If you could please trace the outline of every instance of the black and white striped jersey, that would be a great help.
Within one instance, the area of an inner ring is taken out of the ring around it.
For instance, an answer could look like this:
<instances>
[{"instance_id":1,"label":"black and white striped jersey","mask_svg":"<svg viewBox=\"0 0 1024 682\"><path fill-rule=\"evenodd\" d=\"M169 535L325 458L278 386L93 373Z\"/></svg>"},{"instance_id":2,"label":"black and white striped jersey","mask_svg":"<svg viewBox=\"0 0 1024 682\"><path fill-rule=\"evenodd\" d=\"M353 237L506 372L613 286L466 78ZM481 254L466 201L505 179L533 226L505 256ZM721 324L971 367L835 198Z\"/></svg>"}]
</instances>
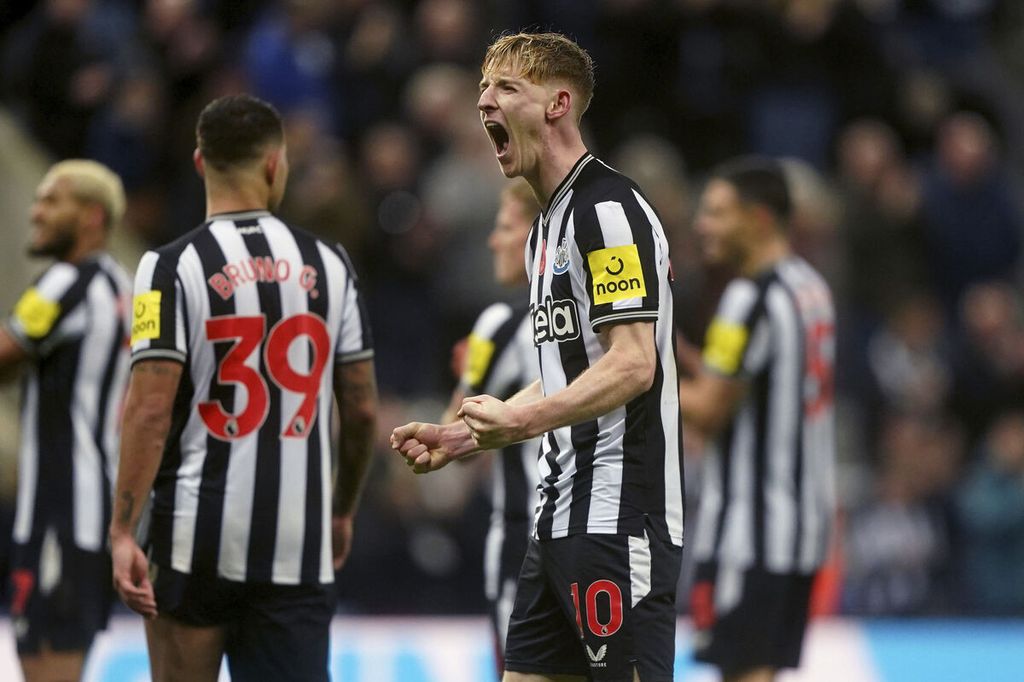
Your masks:
<instances>
[{"instance_id":1,"label":"black and white striped jersey","mask_svg":"<svg viewBox=\"0 0 1024 682\"><path fill-rule=\"evenodd\" d=\"M534 225L526 253L531 282L531 315L545 396L562 390L605 354L597 334L607 325L637 321L654 322L657 358L654 382L649 391L598 419L554 430L543 437L540 463L541 503L536 524L536 537L546 539L584 533L615 533L642 534L646 516L665 540L681 546L683 537L683 498L680 425L668 244L658 217L635 183L586 153L553 193L549 206Z\"/></svg>"},{"instance_id":2,"label":"black and white striped jersey","mask_svg":"<svg viewBox=\"0 0 1024 682\"><path fill-rule=\"evenodd\" d=\"M154 563L186 573L216 575L230 580L282 584L333 582L331 555L331 451L329 438L334 364L366 360L373 355L368 322L354 272L344 250L293 229L265 211L214 215L203 225L178 240L142 256L136 276L132 328L132 362L167 358L185 363L169 436L154 486L150 539Z\"/></svg>"},{"instance_id":3,"label":"black and white striped jersey","mask_svg":"<svg viewBox=\"0 0 1024 682\"><path fill-rule=\"evenodd\" d=\"M128 369L128 301L131 281L129 276L109 255L101 254L77 264L60 262L51 266L21 297L5 326L31 358L23 383L17 505L13 536L15 544L39 543L48 529L54 531L59 541L87 551L106 551L107 528L110 522L112 487L117 466L119 421Z\"/></svg>"},{"instance_id":4,"label":"black and white striped jersey","mask_svg":"<svg viewBox=\"0 0 1024 682\"><path fill-rule=\"evenodd\" d=\"M822 564L826 556L834 508L834 422L832 390L835 345L833 304L827 284L812 267L799 257L788 257L755 279L736 279L727 287L707 334L703 356L706 367L719 374L746 379L749 388L729 424L713 445L705 464L695 555L699 561L719 561L739 568L756 567L776 573L810 573Z\"/></svg>"},{"instance_id":5,"label":"black and white striped jersey","mask_svg":"<svg viewBox=\"0 0 1024 682\"><path fill-rule=\"evenodd\" d=\"M485 591L489 600L497 601L503 589L502 576L516 577L524 557L538 501L537 484L538 480L537 465L540 443L537 439L511 445L498 453L492 464L492 511L485 549ZM539 378L531 321L526 305L515 308L505 303L497 303L487 308L478 318L469 337L466 365L459 385L466 396L488 394L502 400L509 398Z\"/></svg>"}]
</instances>

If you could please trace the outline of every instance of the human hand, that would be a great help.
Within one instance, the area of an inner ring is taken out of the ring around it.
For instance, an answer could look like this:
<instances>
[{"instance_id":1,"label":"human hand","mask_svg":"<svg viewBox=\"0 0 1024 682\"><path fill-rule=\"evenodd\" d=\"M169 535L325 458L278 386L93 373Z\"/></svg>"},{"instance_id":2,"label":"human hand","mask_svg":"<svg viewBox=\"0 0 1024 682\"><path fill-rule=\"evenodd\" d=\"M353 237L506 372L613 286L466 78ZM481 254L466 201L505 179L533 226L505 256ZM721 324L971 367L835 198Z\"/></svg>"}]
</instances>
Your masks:
<instances>
[{"instance_id":1,"label":"human hand","mask_svg":"<svg viewBox=\"0 0 1024 682\"><path fill-rule=\"evenodd\" d=\"M413 422L394 429L391 438L391 447L405 458L407 464L412 468L415 473L425 473L435 471L443 467L455 458L449 449L441 443L446 427L433 424Z\"/></svg>"},{"instance_id":2,"label":"human hand","mask_svg":"<svg viewBox=\"0 0 1024 682\"><path fill-rule=\"evenodd\" d=\"M157 617L157 607L153 587L148 575L149 567L147 558L131 535L125 534L111 537L111 551L114 587L125 604L134 611L147 618Z\"/></svg>"},{"instance_id":3,"label":"human hand","mask_svg":"<svg viewBox=\"0 0 1024 682\"><path fill-rule=\"evenodd\" d=\"M525 415L521 409L488 395L480 395L466 398L458 414L463 420L477 445L485 450L502 448L512 443L519 442L529 437L525 423Z\"/></svg>"}]
</instances>

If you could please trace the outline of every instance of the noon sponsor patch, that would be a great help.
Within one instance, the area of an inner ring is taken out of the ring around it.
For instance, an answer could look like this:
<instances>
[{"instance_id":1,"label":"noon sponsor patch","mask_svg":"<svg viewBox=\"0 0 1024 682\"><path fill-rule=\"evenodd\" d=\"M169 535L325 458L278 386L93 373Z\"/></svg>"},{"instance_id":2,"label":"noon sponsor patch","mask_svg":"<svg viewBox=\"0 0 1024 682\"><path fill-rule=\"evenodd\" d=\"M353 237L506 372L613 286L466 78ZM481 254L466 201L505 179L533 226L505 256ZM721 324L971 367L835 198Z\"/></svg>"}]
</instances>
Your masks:
<instances>
[{"instance_id":1,"label":"noon sponsor patch","mask_svg":"<svg viewBox=\"0 0 1024 682\"><path fill-rule=\"evenodd\" d=\"M743 325L719 319L714 319L707 332L703 358L706 365L725 374L735 374L740 365L747 342L748 336L748 330Z\"/></svg>"},{"instance_id":2,"label":"noon sponsor patch","mask_svg":"<svg viewBox=\"0 0 1024 682\"><path fill-rule=\"evenodd\" d=\"M18 301L14 309L14 316L28 337L37 339L46 336L51 330L60 313L60 307L59 303L47 299L34 287L27 290Z\"/></svg>"},{"instance_id":3,"label":"noon sponsor patch","mask_svg":"<svg viewBox=\"0 0 1024 682\"><path fill-rule=\"evenodd\" d=\"M160 318L162 291L150 291L136 295L133 300L133 314L131 332L131 341L133 345L140 341L158 338L160 334Z\"/></svg>"},{"instance_id":4,"label":"noon sponsor patch","mask_svg":"<svg viewBox=\"0 0 1024 682\"><path fill-rule=\"evenodd\" d=\"M495 344L487 338L471 333L468 338L467 358L463 376L464 382L470 386L477 386L481 384L489 366L495 349Z\"/></svg>"},{"instance_id":5,"label":"noon sponsor patch","mask_svg":"<svg viewBox=\"0 0 1024 682\"><path fill-rule=\"evenodd\" d=\"M611 247L588 253L588 263L592 277L592 296L595 304L600 305L633 298L646 296L646 287L638 250L635 244Z\"/></svg>"}]
</instances>

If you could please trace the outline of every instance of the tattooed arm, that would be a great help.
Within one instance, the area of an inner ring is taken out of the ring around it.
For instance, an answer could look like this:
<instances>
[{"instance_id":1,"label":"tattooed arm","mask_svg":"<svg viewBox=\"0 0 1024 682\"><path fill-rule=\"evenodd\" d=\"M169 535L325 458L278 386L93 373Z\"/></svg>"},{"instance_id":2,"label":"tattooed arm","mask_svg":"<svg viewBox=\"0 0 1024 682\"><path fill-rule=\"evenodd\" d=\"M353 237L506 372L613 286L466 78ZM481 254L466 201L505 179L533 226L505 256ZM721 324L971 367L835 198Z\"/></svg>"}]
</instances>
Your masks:
<instances>
[{"instance_id":1,"label":"tattooed arm","mask_svg":"<svg viewBox=\"0 0 1024 682\"><path fill-rule=\"evenodd\" d=\"M145 360L137 363L132 370L122 423L121 445L110 537L115 588L129 607L147 617L156 616L156 605L148 575L148 561L134 539L134 532L157 472L170 426L173 406L183 368L179 362L165 360Z\"/></svg>"},{"instance_id":2,"label":"tattooed arm","mask_svg":"<svg viewBox=\"0 0 1024 682\"><path fill-rule=\"evenodd\" d=\"M344 563L351 547L353 520L371 460L378 407L378 401L373 360L367 360L335 365L334 386L340 414L340 439L338 457L338 468L334 487L332 528L334 566L337 571Z\"/></svg>"}]
</instances>

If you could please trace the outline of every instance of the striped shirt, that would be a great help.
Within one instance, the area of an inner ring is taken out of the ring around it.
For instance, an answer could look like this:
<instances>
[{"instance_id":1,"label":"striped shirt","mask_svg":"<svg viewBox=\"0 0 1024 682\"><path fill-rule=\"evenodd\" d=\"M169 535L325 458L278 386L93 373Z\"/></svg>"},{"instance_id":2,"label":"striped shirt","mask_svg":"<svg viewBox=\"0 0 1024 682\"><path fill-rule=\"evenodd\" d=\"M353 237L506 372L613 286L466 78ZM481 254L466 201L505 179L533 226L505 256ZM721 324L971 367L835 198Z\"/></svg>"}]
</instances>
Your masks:
<instances>
[{"instance_id":1,"label":"striped shirt","mask_svg":"<svg viewBox=\"0 0 1024 682\"><path fill-rule=\"evenodd\" d=\"M776 573L811 573L825 561L834 506L834 423L832 389L835 344L833 306L829 289L819 274L800 257L788 257L755 279L738 279L729 284L709 328L703 354L706 367L725 376L743 378L750 386L732 419L715 444L706 461L695 554L698 561L719 561L739 568L756 567Z\"/></svg>"},{"instance_id":2,"label":"striped shirt","mask_svg":"<svg viewBox=\"0 0 1024 682\"><path fill-rule=\"evenodd\" d=\"M132 329L132 362L167 358L184 364L168 439L154 486L150 536L154 563L179 571L255 583L304 584L332 582L330 426L334 364L371 359L371 337L355 274L344 250L289 227L265 211L217 215L181 239L142 256L136 277Z\"/></svg>"},{"instance_id":3,"label":"striped shirt","mask_svg":"<svg viewBox=\"0 0 1024 682\"><path fill-rule=\"evenodd\" d=\"M653 384L649 390L600 418L552 430L543 437L540 463L541 497L535 532L540 540L584 533L641 535L647 518L661 538L681 546L683 537L683 505L680 424L674 344L668 244L658 216L635 184L589 154L583 155L552 195L548 208L537 218L527 248L527 265L531 281L531 313L545 396L559 392L605 355L597 332L608 325L636 321L653 322L657 357Z\"/></svg>"},{"instance_id":4,"label":"striped shirt","mask_svg":"<svg viewBox=\"0 0 1024 682\"><path fill-rule=\"evenodd\" d=\"M131 279L109 255L101 254L78 264L60 262L51 266L21 297L5 326L30 357L31 363L23 382L17 506L12 539L18 544L38 544L48 530L53 530L61 543L70 543L83 550L97 552L106 551L107 528L110 522L112 487L117 466L118 428L128 369L128 301Z\"/></svg>"},{"instance_id":5,"label":"striped shirt","mask_svg":"<svg viewBox=\"0 0 1024 682\"><path fill-rule=\"evenodd\" d=\"M524 558L538 500L537 494L539 439L507 446L494 460L491 491L492 511L485 549L485 590L487 597L493 601L499 597L501 576L517 575ZM470 335L466 366L460 384L465 395L487 394L502 400L508 399L539 378L531 321L526 307L516 308L499 302L489 307L479 316Z\"/></svg>"}]
</instances>

